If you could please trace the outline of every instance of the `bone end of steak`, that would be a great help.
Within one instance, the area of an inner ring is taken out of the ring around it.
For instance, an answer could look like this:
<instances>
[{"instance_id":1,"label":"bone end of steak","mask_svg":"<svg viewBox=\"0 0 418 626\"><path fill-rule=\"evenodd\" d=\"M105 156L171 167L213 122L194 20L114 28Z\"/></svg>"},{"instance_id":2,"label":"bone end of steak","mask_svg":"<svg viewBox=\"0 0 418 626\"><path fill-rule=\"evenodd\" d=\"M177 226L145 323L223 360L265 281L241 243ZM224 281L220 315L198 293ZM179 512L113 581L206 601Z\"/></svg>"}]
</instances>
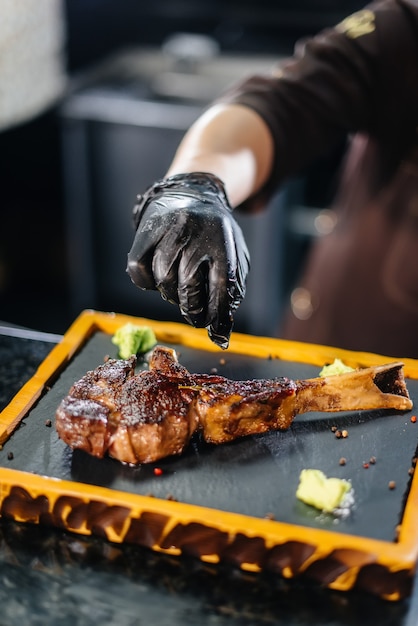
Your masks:
<instances>
[{"instance_id":1,"label":"bone end of steak","mask_svg":"<svg viewBox=\"0 0 418 626\"><path fill-rule=\"evenodd\" d=\"M361 369L339 375L297 381L297 412L302 413L310 411L322 411L326 412L339 411L370 410L377 409L410 410L413 406L405 381L402 361L388 364Z\"/></svg>"},{"instance_id":2,"label":"bone end of steak","mask_svg":"<svg viewBox=\"0 0 418 626\"><path fill-rule=\"evenodd\" d=\"M175 350L166 346L156 345L151 353L150 358L148 363L150 371L158 371L170 378L182 378L185 376L190 376L189 372L183 365L179 363L177 354Z\"/></svg>"}]
</instances>

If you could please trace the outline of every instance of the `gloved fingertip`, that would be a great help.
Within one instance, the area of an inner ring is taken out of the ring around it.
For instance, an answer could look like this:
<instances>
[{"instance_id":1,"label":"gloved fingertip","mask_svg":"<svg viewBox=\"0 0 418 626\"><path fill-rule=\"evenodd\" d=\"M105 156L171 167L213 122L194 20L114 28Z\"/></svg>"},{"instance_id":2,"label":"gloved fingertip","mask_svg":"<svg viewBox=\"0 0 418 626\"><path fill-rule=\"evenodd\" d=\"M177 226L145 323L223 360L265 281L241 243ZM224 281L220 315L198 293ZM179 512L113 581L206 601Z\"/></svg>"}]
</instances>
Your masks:
<instances>
[{"instance_id":1,"label":"gloved fingertip","mask_svg":"<svg viewBox=\"0 0 418 626\"><path fill-rule=\"evenodd\" d=\"M186 312L182 311L182 314L188 322L191 325L196 328L203 328L205 327L207 322L206 318L203 314L195 314L188 312Z\"/></svg>"},{"instance_id":2,"label":"gloved fingertip","mask_svg":"<svg viewBox=\"0 0 418 626\"><path fill-rule=\"evenodd\" d=\"M131 249L128 253L127 258L126 272L128 273L131 278L136 276L138 273L138 255L135 253L134 249L135 243L134 243Z\"/></svg>"},{"instance_id":3,"label":"gloved fingertip","mask_svg":"<svg viewBox=\"0 0 418 626\"><path fill-rule=\"evenodd\" d=\"M230 333L220 333L214 330L212 326L207 327L208 335L212 342L224 350L226 350L229 346Z\"/></svg>"}]
</instances>

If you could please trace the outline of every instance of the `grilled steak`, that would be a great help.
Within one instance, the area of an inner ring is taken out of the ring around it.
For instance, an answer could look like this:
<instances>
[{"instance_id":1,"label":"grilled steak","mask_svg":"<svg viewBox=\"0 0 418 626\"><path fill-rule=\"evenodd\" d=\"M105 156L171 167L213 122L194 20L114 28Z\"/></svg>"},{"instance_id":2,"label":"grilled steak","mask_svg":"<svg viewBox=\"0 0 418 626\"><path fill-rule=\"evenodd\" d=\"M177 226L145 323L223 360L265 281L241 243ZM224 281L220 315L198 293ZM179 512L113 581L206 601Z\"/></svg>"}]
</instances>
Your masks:
<instances>
[{"instance_id":1,"label":"grilled steak","mask_svg":"<svg viewBox=\"0 0 418 626\"><path fill-rule=\"evenodd\" d=\"M148 370L135 373L136 357L126 360L111 359L88 373L74 384L56 411L56 428L61 439L74 449L79 448L97 457L107 454L120 461L131 464L147 463L182 452L189 442L192 435L199 429L206 441L219 444L247 435L289 428L296 414L311 411L342 411L387 408L406 410L412 408L403 373L403 363L397 363L358 370L341 375L297 381L282 377L269 380L234 381L217 375L191 374L178 360L174 349L156 345L152 353Z\"/></svg>"}]
</instances>

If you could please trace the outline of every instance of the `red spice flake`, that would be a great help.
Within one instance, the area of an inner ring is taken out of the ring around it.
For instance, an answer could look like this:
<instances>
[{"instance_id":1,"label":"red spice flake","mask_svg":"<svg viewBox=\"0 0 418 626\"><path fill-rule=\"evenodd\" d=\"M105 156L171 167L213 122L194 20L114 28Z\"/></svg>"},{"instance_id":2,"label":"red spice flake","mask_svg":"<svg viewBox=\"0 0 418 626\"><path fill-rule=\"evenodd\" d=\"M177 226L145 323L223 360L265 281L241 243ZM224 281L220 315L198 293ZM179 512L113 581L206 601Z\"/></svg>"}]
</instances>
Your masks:
<instances>
[{"instance_id":1,"label":"red spice flake","mask_svg":"<svg viewBox=\"0 0 418 626\"><path fill-rule=\"evenodd\" d=\"M416 423L417 421L417 417L418 416L415 415L411 416L410 420L412 423Z\"/></svg>"},{"instance_id":2,"label":"red spice flake","mask_svg":"<svg viewBox=\"0 0 418 626\"><path fill-rule=\"evenodd\" d=\"M155 476L161 476L163 474L163 470L161 468L157 467L155 467L153 471Z\"/></svg>"},{"instance_id":3,"label":"red spice flake","mask_svg":"<svg viewBox=\"0 0 418 626\"><path fill-rule=\"evenodd\" d=\"M363 462L363 467L364 469L368 469L369 467L369 463L367 462Z\"/></svg>"},{"instance_id":4,"label":"red spice flake","mask_svg":"<svg viewBox=\"0 0 418 626\"><path fill-rule=\"evenodd\" d=\"M389 480L388 486L390 490L394 490L396 487L396 482L392 480L390 482Z\"/></svg>"}]
</instances>

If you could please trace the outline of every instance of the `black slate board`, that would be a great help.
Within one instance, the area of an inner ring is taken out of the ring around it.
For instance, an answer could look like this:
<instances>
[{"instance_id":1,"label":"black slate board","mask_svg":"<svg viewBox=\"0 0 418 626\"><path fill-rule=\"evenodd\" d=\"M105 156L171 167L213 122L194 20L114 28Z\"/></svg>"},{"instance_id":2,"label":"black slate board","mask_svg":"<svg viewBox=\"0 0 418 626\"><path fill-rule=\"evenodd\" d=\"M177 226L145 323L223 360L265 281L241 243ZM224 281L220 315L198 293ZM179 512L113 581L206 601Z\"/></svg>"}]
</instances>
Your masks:
<instances>
[{"instance_id":1,"label":"black slate board","mask_svg":"<svg viewBox=\"0 0 418 626\"><path fill-rule=\"evenodd\" d=\"M326 414L308 414L298 417L288 431L248 437L222 446L207 445L197 436L183 455L166 459L157 464L163 471L162 476L154 476L154 464L132 467L124 465L110 458L96 459L80 451L74 452L58 439L54 426L55 409L74 381L101 363L106 355L116 356L116 349L106 333L96 332L86 343L28 415L0 452L0 466L52 477L108 487L119 491L154 495L159 498L173 497L178 501L261 518L271 514L278 521L389 541L394 541L397 526L400 522L410 480L409 470L416 453L418 426L410 421L411 413L395 413L382 411ZM219 374L235 379L266 378L282 376L298 379L313 377L318 374L318 368L309 365L273 359L263 359L230 353L208 352L175 345L180 361L192 372L211 372L214 367ZM300 472L303 468L319 468L327 475L350 479L354 488L355 504L348 516L343 518L323 514L297 500L295 496ZM407 385L416 407L418 400L418 380L408 380ZM337 439L330 428L334 425L349 432L346 439ZM377 460L366 469L362 465L372 457ZM394 480L397 488L391 491L387 484ZM340 457L346 457L346 466L339 465ZM46 425L49 419L53 422L51 428Z\"/></svg>"}]
</instances>

